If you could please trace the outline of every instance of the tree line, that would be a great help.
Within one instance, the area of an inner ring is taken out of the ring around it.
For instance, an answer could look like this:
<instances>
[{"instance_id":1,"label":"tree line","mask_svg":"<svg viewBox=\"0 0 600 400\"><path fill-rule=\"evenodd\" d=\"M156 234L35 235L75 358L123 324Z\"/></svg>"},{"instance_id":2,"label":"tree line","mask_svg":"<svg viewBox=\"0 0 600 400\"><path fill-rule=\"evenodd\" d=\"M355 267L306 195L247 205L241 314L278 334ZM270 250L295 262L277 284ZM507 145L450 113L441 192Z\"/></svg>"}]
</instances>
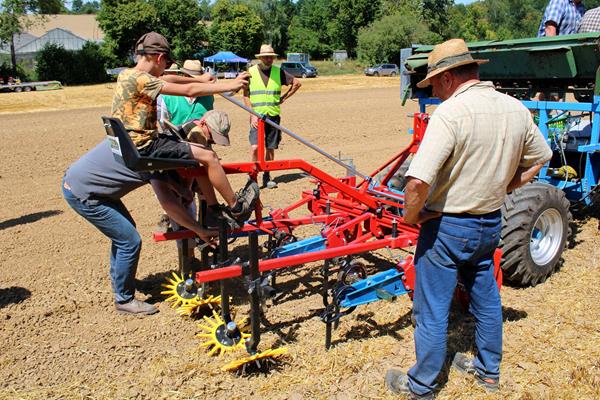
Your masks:
<instances>
[{"instance_id":1,"label":"tree line","mask_svg":"<svg viewBox=\"0 0 600 400\"><path fill-rule=\"evenodd\" d=\"M365 64L377 62L398 62L399 50L414 43L434 44L452 37L462 37L468 41L513 39L536 36L543 12L549 0L479 0L468 5L454 4L453 0L174 0L106 0L87 2L74 0L69 11L61 0L0 0L0 42L9 45L13 34L28 30L20 24L20 17L27 13L95 13L105 36L105 41L98 53L107 67L129 63L135 42L144 33L152 30L160 32L170 40L176 59L200 58L221 50L228 50L252 59L262 43L269 43L282 55L288 52L305 52L317 59L328 59L334 50L346 50L350 56ZM585 0L587 9L600 6L600 0Z\"/></svg>"}]
</instances>

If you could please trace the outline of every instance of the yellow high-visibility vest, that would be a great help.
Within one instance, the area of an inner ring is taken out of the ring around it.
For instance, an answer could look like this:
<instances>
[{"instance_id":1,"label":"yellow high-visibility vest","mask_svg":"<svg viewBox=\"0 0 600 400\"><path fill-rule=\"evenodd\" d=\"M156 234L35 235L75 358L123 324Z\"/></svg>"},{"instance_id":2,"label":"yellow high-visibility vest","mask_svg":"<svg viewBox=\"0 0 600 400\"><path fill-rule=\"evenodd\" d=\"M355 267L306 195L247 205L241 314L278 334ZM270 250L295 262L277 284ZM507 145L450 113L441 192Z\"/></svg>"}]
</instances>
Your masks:
<instances>
[{"instance_id":1,"label":"yellow high-visibility vest","mask_svg":"<svg viewBox=\"0 0 600 400\"><path fill-rule=\"evenodd\" d=\"M271 67L270 76L266 87L257 65L250 68L249 72L251 76L249 87L250 96L249 97L253 109L258 113L273 116L278 116L280 112L281 80L281 75L280 68L273 65Z\"/></svg>"}]
</instances>

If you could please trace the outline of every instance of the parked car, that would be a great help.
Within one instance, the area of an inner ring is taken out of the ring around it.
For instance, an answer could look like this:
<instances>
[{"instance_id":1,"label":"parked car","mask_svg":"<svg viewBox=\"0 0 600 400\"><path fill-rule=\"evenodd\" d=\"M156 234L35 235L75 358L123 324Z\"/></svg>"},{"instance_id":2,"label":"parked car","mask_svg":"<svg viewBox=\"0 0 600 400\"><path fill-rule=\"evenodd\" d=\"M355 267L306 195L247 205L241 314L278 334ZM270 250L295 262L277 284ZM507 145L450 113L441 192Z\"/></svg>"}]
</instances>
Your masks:
<instances>
[{"instance_id":1,"label":"parked car","mask_svg":"<svg viewBox=\"0 0 600 400\"><path fill-rule=\"evenodd\" d=\"M317 77L317 69L314 67L312 65L298 62L283 62L281 65L281 69L295 77L300 77L304 78L311 77Z\"/></svg>"},{"instance_id":2,"label":"parked car","mask_svg":"<svg viewBox=\"0 0 600 400\"><path fill-rule=\"evenodd\" d=\"M377 64L373 66L365 69L364 71L366 76L396 76L398 73L398 66L395 64Z\"/></svg>"}]
</instances>

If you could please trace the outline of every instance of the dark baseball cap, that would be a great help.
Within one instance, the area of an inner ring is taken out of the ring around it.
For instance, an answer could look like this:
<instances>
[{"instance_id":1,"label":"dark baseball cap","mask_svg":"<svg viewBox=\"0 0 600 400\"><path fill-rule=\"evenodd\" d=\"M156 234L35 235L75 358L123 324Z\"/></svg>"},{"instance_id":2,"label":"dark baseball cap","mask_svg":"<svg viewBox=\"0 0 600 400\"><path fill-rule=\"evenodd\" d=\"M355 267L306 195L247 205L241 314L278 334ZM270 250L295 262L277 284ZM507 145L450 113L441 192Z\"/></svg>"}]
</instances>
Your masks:
<instances>
[{"instance_id":1,"label":"dark baseball cap","mask_svg":"<svg viewBox=\"0 0 600 400\"><path fill-rule=\"evenodd\" d=\"M169 61L173 62L170 46L166 38L162 35L156 32L150 32L145 34L137 41L135 50L136 54L164 54L168 57ZM170 65L170 62L166 63Z\"/></svg>"}]
</instances>

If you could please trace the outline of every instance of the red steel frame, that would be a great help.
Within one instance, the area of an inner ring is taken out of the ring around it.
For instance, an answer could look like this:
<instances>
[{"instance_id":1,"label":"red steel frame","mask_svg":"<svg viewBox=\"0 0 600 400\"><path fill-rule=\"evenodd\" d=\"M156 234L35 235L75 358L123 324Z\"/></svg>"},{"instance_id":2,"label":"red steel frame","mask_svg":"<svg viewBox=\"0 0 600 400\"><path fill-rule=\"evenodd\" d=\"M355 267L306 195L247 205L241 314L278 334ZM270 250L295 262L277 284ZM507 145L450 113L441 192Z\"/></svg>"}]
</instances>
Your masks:
<instances>
[{"instance_id":1,"label":"red steel frame","mask_svg":"<svg viewBox=\"0 0 600 400\"><path fill-rule=\"evenodd\" d=\"M265 161L265 120L258 119L258 162L223 164L226 174L248 173L255 181L259 172L298 169L314 177L317 185L316 190L303 192L300 200L285 208L272 211L268 220L263 220L261 204L257 204L254 221L246 223L239 231L243 232L258 231L270 234L276 229L290 233L295 227L318 223L327 225L321 233L326 240L326 249L259 261L259 272L265 272L327 259L372 251L384 248L397 249L416 245L419 230L415 226L404 223L403 218L386 208L403 208L403 196L389 189L386 184L408 157L416 152L427 127L428 114L415 113L413 120L413 136L410 144L369 175L370 179L364 179L357 184L356 177L336 178L303 160L295 159ZM197 282L208 282L243 276L242 265L231 265L213 270L197 272L195 278ZM195 238L192 230L154 234L155 241ZM203 167L192 169L181 169L177 172L185 177L194 177L207 174ZM411 287L414 281L414 271L411 259L402 267L407 277L407 286ZM305 205L311 214L300 218L290 218L289 213ZM375 176L391 165L383 181L375 186ZM499 262L495 265L499 271Z\"/></svg>"}]
</instances>

